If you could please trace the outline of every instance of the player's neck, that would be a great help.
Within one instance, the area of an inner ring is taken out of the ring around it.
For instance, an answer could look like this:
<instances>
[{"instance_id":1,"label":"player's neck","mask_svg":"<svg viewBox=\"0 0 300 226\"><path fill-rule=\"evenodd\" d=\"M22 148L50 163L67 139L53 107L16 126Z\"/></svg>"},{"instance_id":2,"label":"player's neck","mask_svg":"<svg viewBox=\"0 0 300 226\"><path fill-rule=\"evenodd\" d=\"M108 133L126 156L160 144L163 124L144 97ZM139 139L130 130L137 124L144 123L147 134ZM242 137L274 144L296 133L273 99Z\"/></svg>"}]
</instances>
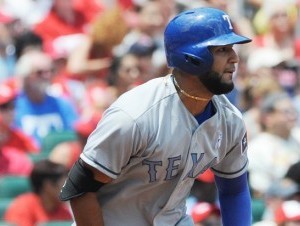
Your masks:
<instances>
[{"instance_id":1,"label":"player's neck","mask_svg":"<svg viewBox=\"0 0 300 226\"><path fill-rule=\"evenodd\" d=\"M209 102L211 100L212 96L210 93L206 92L205 93L206 89L197 77L195 76L184 74L184 75L179 72L175 71L174 70L173 76L172 74L173 78L174 85L176 89L181 100L185 106L193 115L197 115L203 112L205 108Z\"/></svg>"}]
</instances>

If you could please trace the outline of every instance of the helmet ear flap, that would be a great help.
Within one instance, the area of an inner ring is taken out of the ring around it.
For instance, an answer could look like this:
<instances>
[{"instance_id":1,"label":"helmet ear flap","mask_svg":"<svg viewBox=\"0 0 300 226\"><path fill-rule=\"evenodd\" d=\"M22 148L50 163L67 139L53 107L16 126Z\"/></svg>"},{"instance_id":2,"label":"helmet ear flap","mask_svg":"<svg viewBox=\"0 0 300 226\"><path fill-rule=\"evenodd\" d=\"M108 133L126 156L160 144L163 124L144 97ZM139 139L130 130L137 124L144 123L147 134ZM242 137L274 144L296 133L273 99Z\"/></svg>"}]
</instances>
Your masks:
<instances>
[{"instance_id":1,"label":"helmet ear flap","mask_svg":"<svg viewBox=\"0 0 300 226\"><path fill-rule=\"evenodd\" d=\"M190 54L185 53L184 55L185 59L186 62L189 63L193 64L194 65L200 67L198 66L202 66L200 65L204 63L203 62L200 57L195 56Z\"/></svg>"},{"instance_id":2,"label":"helmet ear flap","mask_svg":"<svg viewBox=\"0 0 300 226\"><path fill-rule=\"evenodd\" d=\"M202 51L202 55L200 56L196 56L196 55L185 52L186 53L182 53L184 57L186 64L186 72L188 72L191 74L198 76L203 73L205 73L211 69L212 63L213 61L212 56L208 50L207 49Z\"/></svg>"},{"instance_id":3,"label":"helmet ear flap","mask_svg":"<svg viewBox=\"0 0 300 226\"><path fill-rule=\"evenodd\" d=\"M183 71L192 75L199 76L205 73L210 70L213 62L213 57L209 51L208 52L206 47L202 52L202 56L197 56L186 51L174 52L167 52L167 57L168 65L171 67L177 68Z\"/></svg>"}]
</instances>

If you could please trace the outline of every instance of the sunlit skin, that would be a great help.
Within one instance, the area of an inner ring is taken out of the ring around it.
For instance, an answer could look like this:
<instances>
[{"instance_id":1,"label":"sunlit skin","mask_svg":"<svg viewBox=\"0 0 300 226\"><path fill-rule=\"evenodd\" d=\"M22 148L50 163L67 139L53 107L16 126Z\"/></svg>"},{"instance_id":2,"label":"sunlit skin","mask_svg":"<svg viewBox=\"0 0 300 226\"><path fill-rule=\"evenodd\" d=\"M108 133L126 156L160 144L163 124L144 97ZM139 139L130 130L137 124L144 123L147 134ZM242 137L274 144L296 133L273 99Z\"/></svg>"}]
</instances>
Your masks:
<instances>
[{"instance_id":1,"label":"sunlit skin","mask_svg":"<svg viewBox=\"0 0 300 226\"><path fill-rule=\"evenodd\" d=\"M161 31L162 26L164 25L164 21L163 14L160 3L158 2L152 1L154 2L149 1L151 2L148 2L143 6L141 11L139 15L139 29L144 33L151 36L151 35L155 35L156 33Z\"/></svg>"},{"instance_id":2,"label":"sunlit skin","mask_svg":"<svg viewBox=\"0 0 300 226\"><path fill-rule=\"evenodd\" d=\"M276 103L274 107L274 111L264 116L264 123L266 127L266 130L281 137L285 139L289 139L291 131L295 126L297 123L298 116L297 111L294 106L292 101L288 98L280 100Z\"/></svg>"},{"instance_id":3,"label":"sunlit skin","mask_svg":"<svg viewBox=\"0 0 300 226\"><path fill-rule=\"evenodd\" d=\"M139 60L136 56L129 54L125 56L124 57L121 62L120 67L118 71L118 75L116 87L117 87L119 95L127 91L139 80L141 76L141 72L139 68Z\"/></svg>"},{"instance_id":4,"label":"sunlit skin","mask_svg":"<svg viewBox=\"0 0 300 226\"><path fill-rule=\"evenodd\" d=\"M234 49L233 50L233 45L227 45L225 46L211 47L210 50L214 58L214 60L211 71L208 74L199 76L200 81L204 84L209 91L214 94L224 94L230 92L234 88L233 79L233 74L235 71L235 66L239 61L239 59Z\"/></svg>"},{"instance_id":5,"label":"sunlit skin","mask_svg":"<svg viewBox=\"0 0 300 226\"><path fill-rule=\"evenodd\" d=\"M228 6L228 0L209 0L207 1L210 6L213 7L218 8L224 11L226 11Z\"/></svg>"},{"instance_id":6,"label":"sunlit skin","mask_svg":"<svg viewBox=\"0 0 300 226\"><path fill-rule=\"evenodd\" d=\"M52 59L48 56L42 53L43 52L33 51L22 61L27 62L27 67L28 69L25 74L22 78L23 89L24 91L32 102L39 103L43 101L45 97L47 89L51 83L51 80L54 74L52 62Z\"/></svg>"},{"instance_id":7,"label":"sunlit skin","mask_svg":"<svg viewBox=\"0 0 300 226\"><path fill-rule=\"evenodd\" d=\"M239 62L239 58L234 49L233 50L233 45L225 45L227 46L223 46L213 47L212 46L211 51L214 56L214 63L212 67L212 71L219 72L217 73L225 75L230 75L229 79L232 81L232 75L235 70L235 64Z\"/></svg>"}]
</instances>

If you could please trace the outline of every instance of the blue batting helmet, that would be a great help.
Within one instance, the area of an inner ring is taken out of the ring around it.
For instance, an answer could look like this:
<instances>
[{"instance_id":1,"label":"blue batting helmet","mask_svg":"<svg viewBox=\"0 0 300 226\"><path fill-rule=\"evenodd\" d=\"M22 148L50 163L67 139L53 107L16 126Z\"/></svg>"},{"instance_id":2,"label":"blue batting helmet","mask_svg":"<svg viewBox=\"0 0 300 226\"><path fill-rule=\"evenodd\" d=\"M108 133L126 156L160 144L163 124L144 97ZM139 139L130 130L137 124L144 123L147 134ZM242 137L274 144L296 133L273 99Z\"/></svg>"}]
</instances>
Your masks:
<instances>
[{"instance_id":1,"label":"blue batting helmet","mask_svg":"<svg viewBox=\"0 0 300 226\"><path fill-rule=\"evenodd\" d=\"M185 11L179 14L169 22L165 30L164 36L165 48L168 66L171 67L177 68L187 73L195 75L203 74L211 69L213 62L213 57L208 48L210 46L220 46L234 44L241 44L250 42L251 39L234 33L232 24L228 15L219 9L203 7Z\"/></svg>"}]
</instances>

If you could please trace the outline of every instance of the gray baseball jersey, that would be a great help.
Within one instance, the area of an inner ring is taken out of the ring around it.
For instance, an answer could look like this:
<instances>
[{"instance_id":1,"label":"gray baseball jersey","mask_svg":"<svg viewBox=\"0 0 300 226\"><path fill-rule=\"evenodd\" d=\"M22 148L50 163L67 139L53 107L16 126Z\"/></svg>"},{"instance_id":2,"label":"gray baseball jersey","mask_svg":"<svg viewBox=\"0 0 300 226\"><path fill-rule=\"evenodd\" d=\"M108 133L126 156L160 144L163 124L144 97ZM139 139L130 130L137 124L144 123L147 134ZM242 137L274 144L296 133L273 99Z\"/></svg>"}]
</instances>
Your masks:
<instances>
[{"instance_id":1,"label":"gray baseball jersey","mask_svg":"<svg viewBox=\"0 0 300 226\"><path fill-rule=\"evenodd\" d=\"M186 214L185 200L189 194L191 188L196 177L208 168L212 169L215 174L221 177L233 178L245 173L248 163L246 152L246 133L241 114L228 100L224 95L214 96L212 100L216 113L209 119L200 125L195 118L185 107L179 97L173 84L171 76L154 79L124 94L106 110L101 121L90 136L81 156L84 161L115 180L111 183L102 187L99 192L99 199L101 203L105 225L110 226L141 226L154 225L158 226L193 225L192 221Z\"/></svg>"}]
</instances>

